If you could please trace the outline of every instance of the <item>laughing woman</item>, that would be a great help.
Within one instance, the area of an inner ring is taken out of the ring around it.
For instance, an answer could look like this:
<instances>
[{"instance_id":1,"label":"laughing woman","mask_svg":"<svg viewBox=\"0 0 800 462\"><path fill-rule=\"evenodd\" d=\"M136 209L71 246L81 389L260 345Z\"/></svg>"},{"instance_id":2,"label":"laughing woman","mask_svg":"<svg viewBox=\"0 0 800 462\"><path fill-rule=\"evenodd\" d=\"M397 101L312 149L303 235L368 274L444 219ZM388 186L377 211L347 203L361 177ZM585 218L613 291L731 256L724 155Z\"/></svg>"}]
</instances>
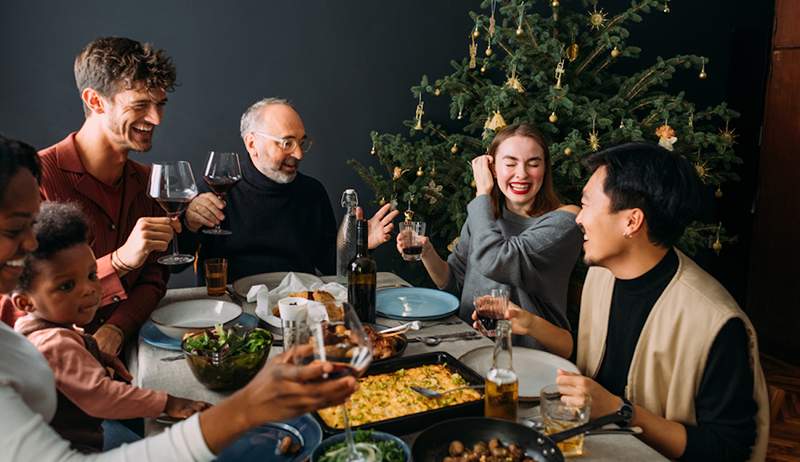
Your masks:
<instances>
[{"instance_id":1,"label":"laughing woman","mask_svg":"<svg viewBox=\"0 0 800 462\"><path fill-rule=\"evenodd\" d=\"M564 357L571 355L573 343L566 314L568 280L583 244L581 234L575 222L578 207L561 203L553 188L550 154L542 135L529 124L517 124L508 127L497 134L487 153L474 159L472 165L477 190L475 198L467 205L468 216L455 249L445 262L426 238L421 259L432 280L440 288L460 295L460 317L468 322L473 319L473 298L476 293L493 288L508 288L511 302L507 317L512 320L515 344L544 349ZM398 250L402 253L403 241L397 239Z\"/></svg>"}]
</instances>

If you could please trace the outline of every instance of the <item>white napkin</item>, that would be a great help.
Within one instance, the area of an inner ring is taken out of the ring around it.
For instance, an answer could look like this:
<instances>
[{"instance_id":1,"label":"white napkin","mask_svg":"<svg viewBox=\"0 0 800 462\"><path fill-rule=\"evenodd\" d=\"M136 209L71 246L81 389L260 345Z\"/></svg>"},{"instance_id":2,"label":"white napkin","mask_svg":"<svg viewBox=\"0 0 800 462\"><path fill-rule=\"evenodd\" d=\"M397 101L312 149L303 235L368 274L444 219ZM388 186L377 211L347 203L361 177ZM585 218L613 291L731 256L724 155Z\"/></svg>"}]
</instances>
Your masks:
<instances>
[{"instance_id":1,"label":"white napkin","mask_svg":"<svg viewBox=\"0 0 800 462\"><path fill-rule=\"evenodd\" d=\"M319 278L311 275L289 272L282 280L278 286L270 291L270 301L272 305L277 304L280 299L288 297L289 293L305 291L324 290L332 294L339 303L347 300L347 289L342 285L335 283L331 283L323 284Z\"/></svg>"},{"instance_id":2,"label":"white napkin","mask_svg":"<svg viewBox=\"0 0 800 462\"><path fill-rule=\"evenodd\" d=\"M281 319L288 321L306 322L307 316L307 306L308 300L303 298L293 297L289 297L279 300L278 305Z\"/></svg>"},{"instance_id":3,"label":"white napkin","mask_svg":"<svg viewBox=\"0 0 800 462\"><path fill-rule=\"evenodd\" d=\"M270 293L266 285L262 284L252 285L248 291L246 299L248 303L256 302L258 294L262 292Z\"/></svg>"},{"instance_id":4,"label":"white napkin","mask_svg":"<svg viewBox=\"0 0 800 462\"><path fill-rule=\"evenodd\" d=\"M327 312L325 305L319 302L309 301L306 306L307 312L307 321L309 325L317 324L323 321L327 321L329 320Z\"/></svg>"}]
</instances>

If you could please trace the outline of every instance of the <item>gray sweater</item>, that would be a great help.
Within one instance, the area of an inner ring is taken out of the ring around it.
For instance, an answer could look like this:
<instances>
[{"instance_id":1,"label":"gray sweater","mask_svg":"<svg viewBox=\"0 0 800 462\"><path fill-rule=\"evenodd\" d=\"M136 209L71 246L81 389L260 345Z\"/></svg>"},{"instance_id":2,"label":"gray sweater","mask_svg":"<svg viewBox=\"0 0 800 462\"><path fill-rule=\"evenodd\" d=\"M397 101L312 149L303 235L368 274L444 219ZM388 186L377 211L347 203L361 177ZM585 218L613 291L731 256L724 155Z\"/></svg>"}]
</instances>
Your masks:
<instances>
[{"instance_id":1,"label":"gray sweater","mask_svg":"<svg viewBox=\"0 0 800 462\"><path fill-rule=\"evenodd\" d=\"M575 214L564 211L553 211L537 217L528 218L519 216L503 208L501 219L495 219L490 197L482 194L471 201L467 206L468 216L457 245L447 260L450 271L450 279L444 289L461 297L459 317L471 323L475 291L498 287L509 289L510 301L562 328L570 329L566 315L567 293L569 279L582 247L582 234L575 222ZM529 337L515 336L514 344L542 348L537 341Z\"/></svg>"}]
</instances>

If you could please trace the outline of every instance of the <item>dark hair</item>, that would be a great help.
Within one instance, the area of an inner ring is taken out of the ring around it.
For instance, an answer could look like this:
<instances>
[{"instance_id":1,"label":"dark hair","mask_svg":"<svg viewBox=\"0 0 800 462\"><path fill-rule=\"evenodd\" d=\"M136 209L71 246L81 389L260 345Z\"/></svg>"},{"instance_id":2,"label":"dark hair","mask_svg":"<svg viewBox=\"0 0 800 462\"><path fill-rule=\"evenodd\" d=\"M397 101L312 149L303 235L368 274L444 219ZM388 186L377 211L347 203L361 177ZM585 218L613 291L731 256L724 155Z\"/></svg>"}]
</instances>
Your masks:
<instances>
[{"instance_id":1,"label":"dark hair","mask_svg":"<svg viewBox=\"0 0 800 462\"><path fill-rule=\"evenodd\" d=\"M80 244L88 244L88 225L85 216L78 206L72 203L46 202L42 205L33 229L38 243L38 248L26 257L22 273L17 287L23 291L29 289L36 275L34 266L37 261L48 260L61 251Z\"/></svg>"},{"instance_id":2,"label":"dark hair","mask_svg":"<svg viewBox=\"0 0 800 462\"><path fill-rule=\"evenodd\" d=\"M607 176L603 186L604 191L611 201L610 212L615 212L627 209L639 208L644 212L649 239L653 244L670 247L677 243L687 227L699 214L701 208L702 188L696 172L692 165L678 153L672 152L654 144L638 142L625 144L599 152L588 157L583 163L593 172L602 166L606 167Z\"/></svg>"},{"instance_id":3,"label":"dark hair","mask_svg":"<svg viewBox=\"0 0 800 462\"><path fill-rule=\"evenodd\" d=\"M75 79L79 92L91 87L105 97L110 98L120 91L134 88L135 84L142 83L148 89L162 89L166 91L174 91L176 76L176 69L171 59L164 50L154 48L151 44L120 37L106 37L96 39L85 46L75 59L74 68ZM89 109L85 106L84 110L88 114Z\"/></svg>"},{"instance_id":4,"label":"dark hair","mask_svg":"<svg viewBox=\"0 0 800 462\"><path fill-rule=\"evenodd\" d=\"M17 174L20 169L27 169L36 179L38 183L41 178L41 169L38 155L35 149L31 146L21 141L8 138L0 135L0 205L3 202L6 190L12 178Z\"/></svg>"},{"instance_id":5,"label":"dark hair","mask_svg":"<svg viewBox=\"0 0 800 462\"><path fill-rule=\"evenodd\" d=\"M495 158L497 149L502 142L514 136L521 136L533 139L541 148L544 154L545 172L541 188L536 195L532 208L528 213L532 216L536 216L549 212L558 208L561 203L559 198L555 191L553 184L551 157L548 146L541 132L531 125L526 123L517 123L504 128L496 135L488 149L487 154ZM494 207L495 217L499 219L502 205L499 190L495 187L492 192L492 200Z\"/></svg>"}]
</instances>

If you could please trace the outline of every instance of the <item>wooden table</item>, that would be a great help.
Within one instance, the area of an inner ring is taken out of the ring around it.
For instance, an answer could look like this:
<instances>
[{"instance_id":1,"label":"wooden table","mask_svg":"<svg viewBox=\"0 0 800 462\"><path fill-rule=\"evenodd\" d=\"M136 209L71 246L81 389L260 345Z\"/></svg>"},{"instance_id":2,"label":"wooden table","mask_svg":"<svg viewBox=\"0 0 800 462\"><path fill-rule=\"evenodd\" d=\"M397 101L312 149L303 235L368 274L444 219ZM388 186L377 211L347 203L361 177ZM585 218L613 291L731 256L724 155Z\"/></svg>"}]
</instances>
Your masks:
<instances>
[{"instance_id":1,"label":"wooden table","mask_svg":"<svg viewBox=\"0 0 800 462\"><path fill-rule=\"evenodd\" d=\"M152 347L140 338L128 350L128 364L130 371L135 377L134 384L140 387L163 390L177 396L217 403L229 394L208 390L197 381L185 361L163 362L162 358L175 356L176 352ZM587 462L628 460L635 461L662 461L667 460L654 450L632 435L597 435L586 439L586 455L579 459ZM465 353L481 346L493 345L489 339L481 338L474 340L445 341L435 347L430 347L420 342L409 343L404 355L412 355L436 351L445 351L457 358ZM454 315L448 319L426 323L418 334L426 336L467 331L472 328ZM182 289L169 289L161 305L183 300L208 298L205 287ZM522 418L538 416L538 405L522 403L518 414ZM146 419L145 430L148 435L161 431L164 426L150 419ZM378 318L378 323L389 326L399 325L400 321ZM254 304L243 303L244 312L254 313ZM412 444L417 434L403 435L403 439ZM281 353L282 348L273 346L269 356ZM515 368L522 368L525 364L515 364Z\"/></svg>"}]
</instances>

